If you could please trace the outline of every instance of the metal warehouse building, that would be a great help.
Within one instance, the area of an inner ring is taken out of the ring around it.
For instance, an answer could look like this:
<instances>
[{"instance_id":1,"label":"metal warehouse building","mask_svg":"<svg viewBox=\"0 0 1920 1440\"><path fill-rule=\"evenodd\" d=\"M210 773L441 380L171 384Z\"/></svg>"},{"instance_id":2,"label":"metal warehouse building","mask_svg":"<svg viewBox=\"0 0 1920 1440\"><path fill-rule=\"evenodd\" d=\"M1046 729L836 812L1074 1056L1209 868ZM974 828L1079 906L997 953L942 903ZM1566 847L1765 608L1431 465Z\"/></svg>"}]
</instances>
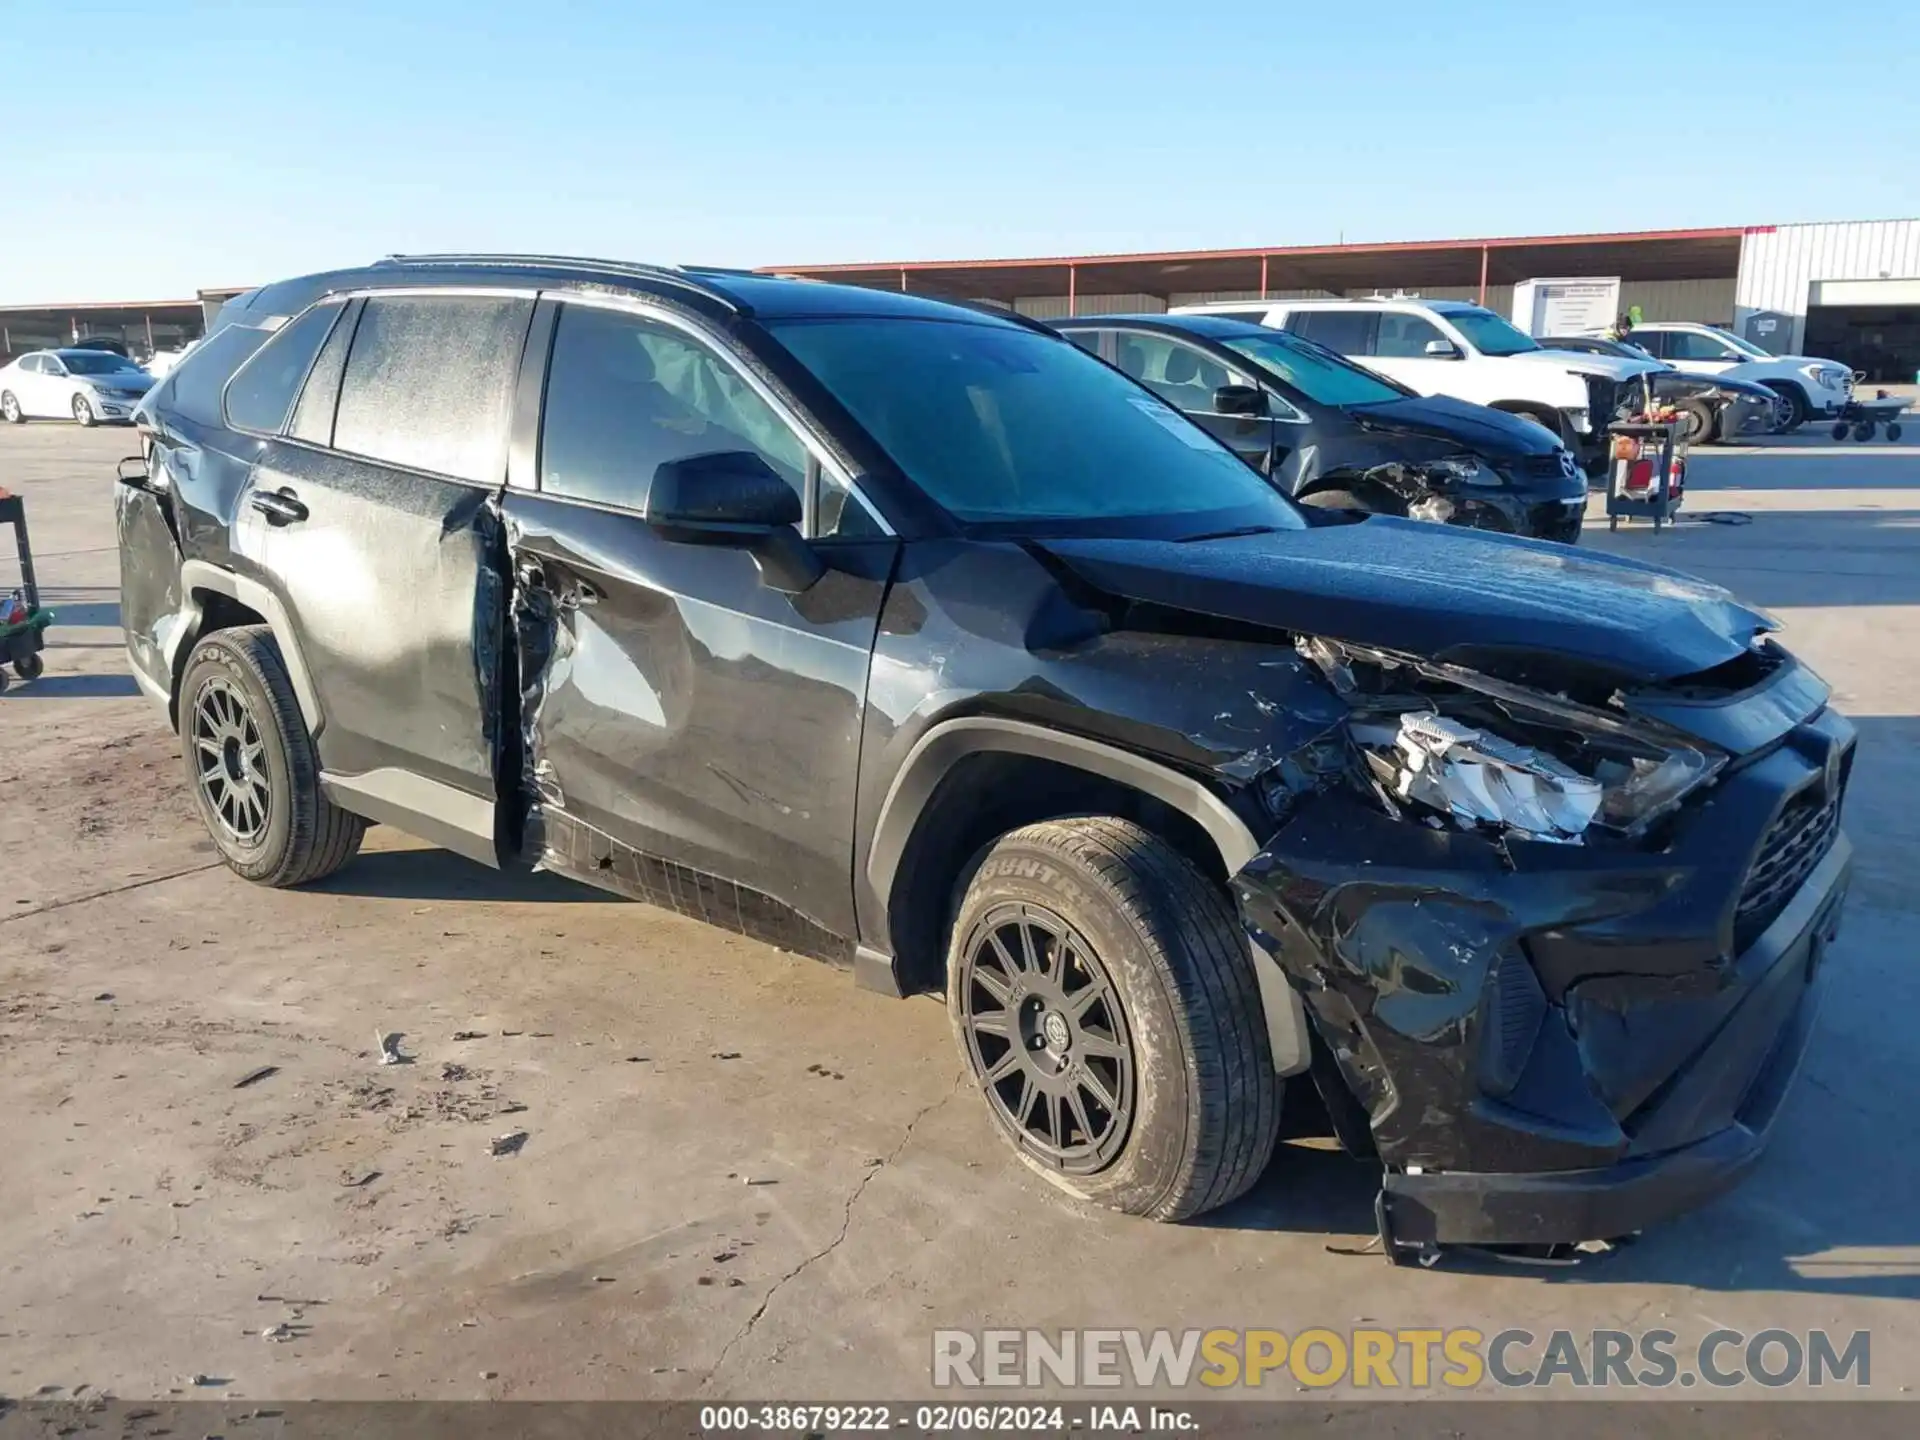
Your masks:
<instances>
[{"instance_id":1,"label":"metal warehouse building","mask_svg":"<svg viewBox=\"0 0 1920 1440\"><path fill-rule=\"evenodd\" d=\"M771 272L998 303L1040 318L1144 310L1215 300L1355 296L1399 289L1433 298L1473 299L1510 316L1515 283L1534 278L1606 277L1621 280L1621 303L1650 320L1690 320L1726 326L1777 353L1808 353L1839 360L1879 383L1920 380L1920 219L1886 221L1022 259L768 266ZM177 301L0 306L0 362L25 351L110 335L139 355L196 338L237 288L219 288Z\"/></svg>"},{"instance_id":2,"label":"metal warehouse building","mask_svg":"<svg viewBox=\"0 0 1920 1440\"><path fill-rule=\"evenodd\" d=\"M1000 260L772 266L773 272L998 303L1040 318L1161 309L1203 301L1361 296L1398 289L1432 298L1473 299L1510 316L1515 283L1532 278L1618 277L1623 307L1638 306L1644 319L1697 321L1728 327L1777 353L1811 353L1841 361L1882 383L1920 379L1920 219L1780 226Z\"/></svg>"}]
</instances>

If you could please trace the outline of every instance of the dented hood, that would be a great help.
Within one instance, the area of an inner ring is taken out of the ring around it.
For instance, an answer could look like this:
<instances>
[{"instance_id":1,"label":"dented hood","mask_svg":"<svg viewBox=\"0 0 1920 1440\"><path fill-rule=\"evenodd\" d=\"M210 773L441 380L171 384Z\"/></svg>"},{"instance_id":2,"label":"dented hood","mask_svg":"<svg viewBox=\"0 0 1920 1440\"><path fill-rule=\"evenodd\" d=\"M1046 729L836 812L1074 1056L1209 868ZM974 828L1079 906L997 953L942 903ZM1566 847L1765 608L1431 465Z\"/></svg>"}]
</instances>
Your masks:
<instances>
[{"instance_id":1,"label":"dented hood","mask_svg":"<svg viewBox=\"0 0 1920 1440\"><path fill-rule=\"evenodd\" d=\"M1491 669L1504 657L1550 656L1591 665L1624 683L1658 681L1709 669L1739 655L1773 620L1716 586L1665 568L1554 544L1377 516L1353 524L1317 524L1305 530L1182 542L1144 539L1048 539L1040 544L1089 584L1116 597Z\"/></svg>"}]
</instances>

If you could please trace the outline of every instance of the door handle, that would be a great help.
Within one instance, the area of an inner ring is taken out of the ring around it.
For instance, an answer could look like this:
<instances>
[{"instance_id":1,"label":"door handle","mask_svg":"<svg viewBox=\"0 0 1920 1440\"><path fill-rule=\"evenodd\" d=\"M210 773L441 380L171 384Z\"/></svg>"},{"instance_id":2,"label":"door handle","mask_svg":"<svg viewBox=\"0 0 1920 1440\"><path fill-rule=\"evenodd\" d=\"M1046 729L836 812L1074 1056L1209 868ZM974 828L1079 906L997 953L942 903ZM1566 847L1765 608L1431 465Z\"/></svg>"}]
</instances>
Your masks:
<instances>
[{"instance_id":1,"label":"door handle","mask_svg":"<svg viewBox=\"0 0 1920 1440\"><path fill-rule=\"evenodd\" d=\"M280 490L255 492L250 501L252 508L264 515L270 525L283 526L306 519L309 513L306 507L290 489L284 487Z\"/></svg>"}]
</instances>

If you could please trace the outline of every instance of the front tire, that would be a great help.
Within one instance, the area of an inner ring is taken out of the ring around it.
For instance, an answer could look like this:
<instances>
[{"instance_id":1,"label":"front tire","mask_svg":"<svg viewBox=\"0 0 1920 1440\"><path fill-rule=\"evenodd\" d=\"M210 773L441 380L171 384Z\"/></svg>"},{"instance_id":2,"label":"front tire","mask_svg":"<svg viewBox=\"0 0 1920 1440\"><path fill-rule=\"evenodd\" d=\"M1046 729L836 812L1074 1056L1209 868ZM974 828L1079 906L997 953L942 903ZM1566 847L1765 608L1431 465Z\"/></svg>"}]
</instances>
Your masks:
<instances>
[{"instance_id":1,"label":"front tire","mask_svg":"<svg viewBox=\"0 0 1920 1440\"><path fill-rule=\"evenodd\" d=\"M26 417L15 395L9 391L0 393L0 419L9 424L18 425L25 423Z\"/></svg>"},{"instance_id":2,"label":"front tire","mask_svg":"<svg viewBox=\"0 0 1920 1440\"><path fill-rule=\"evenodd\" d=\"M1804 423L1808 415L1808 405L1804 394L1795 386L1785 382L1769 386L1779 398L1783 414L1775 428L1775 433L1791 433Z\"/></svg>"},{"instance_id":3,"label":"front tire","mask_svg":"<svg viewBox=\"0 0 1920 1440\"><path fill-rule=\"evenodd\" d=\"M82 428L90 428L96 424L97 417L90 403L84 395L74 395L71 406L73 418Z\"/></svg>"},{"instance_id":4,"label":"front tire","mask_svg":"<svg viewBox=\"0 0 1920 1440\"><path fill-rule=\"evenodd\" d=\"M1028 1167L1075 1197L1155 1220L1181 1220L1229 1202L1253 1187L1271 1158L1278 1134L1283 1082L1275 1073L1248 941L1228 895L1164 840L1123 819L1090 817L1040 823L1012 832L991 846L968 885L953 926L948 959L948 1011L961 1054L1001 1133Z\"/></svg>"},{"instance_id":5,"label":"front tire","mask_svg":"<svg viewBox=\"0 0 1920 1440\"><path fill-rule=\"evenodd\" d=\"M221 630L197 642L183 678L179 701L180 733L188 781L211 837L228 866L246 879L279 888L309 883L336 872L357 853L367 822L333 805L319 789L319 763L271 630L262 625Z\"/></svg>"},{"instance_id":6,"label":"front tire","mask_svg":"<svg viewBox=\"0 0 1920 1440\"><path fill-rule=\"evenodd\" d=\"M1694 399L1683 402L1677 408L1687 427L1683 439L1690 445L1706 445L1715 439L1719 416L1713 406L1703 400Z\"/></svg>"}]
</instances>

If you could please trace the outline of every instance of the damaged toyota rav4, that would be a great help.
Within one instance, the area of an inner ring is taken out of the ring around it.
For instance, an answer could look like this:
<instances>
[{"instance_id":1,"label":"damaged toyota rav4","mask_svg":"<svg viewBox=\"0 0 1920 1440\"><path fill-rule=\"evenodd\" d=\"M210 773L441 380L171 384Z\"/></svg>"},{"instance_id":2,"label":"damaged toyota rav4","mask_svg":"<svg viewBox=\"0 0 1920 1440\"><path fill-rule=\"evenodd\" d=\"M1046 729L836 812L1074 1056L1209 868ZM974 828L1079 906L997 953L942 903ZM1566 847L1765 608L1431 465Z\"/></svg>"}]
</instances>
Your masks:
<instances>
[{"instance_id":1,"label":"damaged toyota rav4","mask_svg":"<svg viewBox=\"0 0 1920 1440\"><path fill-rule=\"evenodd\" d=\"M368 822L387 822L487 865L532 864L845 965L860 985L898 995L944 990L959 1053L997 1128L1024 1163L1072 1194L1159 1220L1192 1216L1245 1193L1273 1157L1287 1084L1317 1090L1339 1139L1383 1168L1378 1219L1394 1256L1450 1242L1551 1244L1621 1236L1710 1199L1753 1166L1805 1044L1851 864L1839 818L1855 741L1819 679L1770 638L1773 622L1716 588L1655 567L1520 539L1340 511L1305 512L1159 397L1035 324L909 296L722 272L523 256L403 257L247 294L141 407L149 463L117 490L123 613L133 673L179 733L189 785L219 852L246 879L297 886L347 865Z\"/></svg>"}]
</instances>

